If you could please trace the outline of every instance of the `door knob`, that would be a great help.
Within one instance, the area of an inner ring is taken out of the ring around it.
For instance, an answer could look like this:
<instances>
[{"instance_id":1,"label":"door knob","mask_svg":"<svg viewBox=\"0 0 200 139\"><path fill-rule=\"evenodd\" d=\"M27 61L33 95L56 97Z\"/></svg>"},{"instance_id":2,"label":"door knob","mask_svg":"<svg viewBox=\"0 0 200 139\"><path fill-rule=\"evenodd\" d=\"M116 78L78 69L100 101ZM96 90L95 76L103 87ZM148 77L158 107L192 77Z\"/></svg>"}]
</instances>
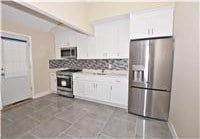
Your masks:
<instances>
[{"instance_id":1,"label":"door knob","mask_svg":"<svg viewBox=\"0 0 200 139\"><path fill-rule=\"evenodd\" d=\"M1 76L5 76L5 73L1 73Z\"/></svg>"}]
</instances>

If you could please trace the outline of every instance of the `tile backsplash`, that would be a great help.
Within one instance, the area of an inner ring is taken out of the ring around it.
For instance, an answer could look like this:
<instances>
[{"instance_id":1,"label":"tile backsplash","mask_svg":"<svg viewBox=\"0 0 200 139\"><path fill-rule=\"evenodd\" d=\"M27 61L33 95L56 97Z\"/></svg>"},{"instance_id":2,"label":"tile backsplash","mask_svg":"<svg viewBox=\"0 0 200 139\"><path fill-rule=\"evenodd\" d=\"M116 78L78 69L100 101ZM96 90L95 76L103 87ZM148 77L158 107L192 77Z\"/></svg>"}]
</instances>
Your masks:
<instances>
[{"instance_id":1,"label":"tile backsplash","mask_svg":"<svg viewBox=\"0 0 200 139\"><path fill-rule=\"evenodd\" d=\"M85 59L87 60L79 59L80 60L74 59L53 59L49 60L49 67L50 69L59 68L64 68L81 69L95 69L116 70L128 70L128 59Z\"/></svg>"}]
</instances>

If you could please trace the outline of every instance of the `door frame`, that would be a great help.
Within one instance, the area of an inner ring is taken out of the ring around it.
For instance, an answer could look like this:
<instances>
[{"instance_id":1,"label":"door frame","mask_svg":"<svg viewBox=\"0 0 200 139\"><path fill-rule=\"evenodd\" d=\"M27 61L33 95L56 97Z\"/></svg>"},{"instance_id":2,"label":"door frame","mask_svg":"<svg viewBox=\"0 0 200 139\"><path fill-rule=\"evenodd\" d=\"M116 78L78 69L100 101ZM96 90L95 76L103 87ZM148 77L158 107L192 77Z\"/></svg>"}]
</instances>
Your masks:
<instances>
[{"instance_id":1,"label":"door frame","mask_svg":"<svg viewBox=\"0 0 200 139\"><path fill-rule=\"evenodd\" d=\"M34 81L33 66L32 50L32 41L31 36L26 35L13 32L8 31L0 30L0 36L7 37L11 38L24 40L27 41L29 48L29 54L30 70L30 76L29 74L30 79L30 83L32 98L34 97ZM2 104L2 95L1 97L2 92L1 94L2 88L1 89L2 81L2 76L0 76L0 109L1 111L3 107ZM0 47L0 69L2 66L2 47ZM0 41L0 46L2 46L2 41Z\"/></svg>"}]
</instances>

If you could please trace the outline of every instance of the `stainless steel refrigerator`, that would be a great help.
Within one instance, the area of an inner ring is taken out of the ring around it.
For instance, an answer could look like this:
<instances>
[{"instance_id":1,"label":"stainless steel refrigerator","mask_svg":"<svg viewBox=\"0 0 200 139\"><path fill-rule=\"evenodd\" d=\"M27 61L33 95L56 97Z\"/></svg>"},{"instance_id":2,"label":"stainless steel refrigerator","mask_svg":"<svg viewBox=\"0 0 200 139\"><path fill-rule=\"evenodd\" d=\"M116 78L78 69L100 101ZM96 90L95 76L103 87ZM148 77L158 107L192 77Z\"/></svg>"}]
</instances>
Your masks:
<instances>
[{"instance_id":1,"label":"stainless steel refrigerator","mask_svg":"<svg viewBox=\"0 0 200 139\"><path fill-rule=\"evenodd\" d=\"M173 56L173 38L169 37L165 37L167 38L148 39L136 40L132 40L130 43L129 67L129 93L128 108L128 112L146 117L148 117L163 120L168 120L169 109L170 105L170 100L171 84L172 78Z\"/></svg>"}]
</instances>

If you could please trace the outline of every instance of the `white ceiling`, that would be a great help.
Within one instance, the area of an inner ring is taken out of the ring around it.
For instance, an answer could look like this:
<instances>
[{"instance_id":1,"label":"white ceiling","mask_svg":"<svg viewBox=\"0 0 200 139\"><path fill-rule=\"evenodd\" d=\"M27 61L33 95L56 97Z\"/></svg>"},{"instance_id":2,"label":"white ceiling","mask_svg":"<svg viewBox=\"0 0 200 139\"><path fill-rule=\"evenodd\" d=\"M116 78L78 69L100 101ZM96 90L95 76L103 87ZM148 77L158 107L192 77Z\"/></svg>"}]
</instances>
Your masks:
<instances>
[{"instance_id":1,"label":"white ceiling","mask_svg":"<svg viewBox=\"0 0 200 139\"><path fill-rule=\"evenodd\" d=\"M57 25L53 23L47 21L41 18L37 17L33 15L17 9L4 4L2 4L2 19L3 21L18 23L27 27L31 27L29 28L37 30L44 32L48 32Z\"/></svg>"}]
</instances>

